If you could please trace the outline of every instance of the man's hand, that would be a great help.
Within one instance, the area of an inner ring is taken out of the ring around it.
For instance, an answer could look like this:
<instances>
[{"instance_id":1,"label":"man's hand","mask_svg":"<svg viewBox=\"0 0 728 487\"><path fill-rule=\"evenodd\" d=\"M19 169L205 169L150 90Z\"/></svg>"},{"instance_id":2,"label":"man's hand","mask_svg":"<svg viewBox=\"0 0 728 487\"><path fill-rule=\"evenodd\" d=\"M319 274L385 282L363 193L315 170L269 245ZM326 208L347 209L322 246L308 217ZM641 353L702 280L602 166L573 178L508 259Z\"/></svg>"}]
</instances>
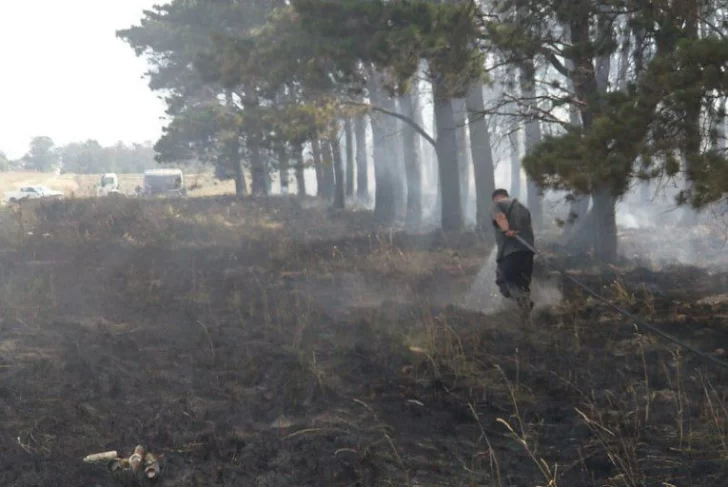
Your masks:
<instances>
[{"instance_id":1,"label":"man's hand","mask_svg":"<svg viewBox=\"0 0 728 487\"><path fill-rule=\"evenodd\" d=\"M508 237L513 237L520 232L512 230L508 230L503 233Z\"/></svg>"}]
</instances>

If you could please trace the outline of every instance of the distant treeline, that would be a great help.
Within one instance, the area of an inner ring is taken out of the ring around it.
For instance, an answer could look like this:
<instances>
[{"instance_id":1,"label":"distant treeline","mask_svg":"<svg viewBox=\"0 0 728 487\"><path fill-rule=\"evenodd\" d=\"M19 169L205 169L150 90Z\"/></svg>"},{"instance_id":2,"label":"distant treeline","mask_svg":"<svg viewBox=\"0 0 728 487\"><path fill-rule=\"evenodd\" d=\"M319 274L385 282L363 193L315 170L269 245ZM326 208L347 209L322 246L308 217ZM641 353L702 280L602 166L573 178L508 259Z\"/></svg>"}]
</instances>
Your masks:
<instances>
[{"instance_id":1,"label":"distant treeline","mask_svg":"<svg viewBox=\"0 0 728 487\"><path fill-rule=\"evenodd\" d=\"M95 140L68 144L64 146L56 146L50 137L41 136L32 139L27 153L19 159L11 160L0 150L0 171L24 170L48 172L60 169L64 172L87 174L110 172L127 173L138 173L151 168L158 167L155 157L155 151L151 142L128 144L120 142L115 145L105 147Z\"/></svg>"}]
</instances>

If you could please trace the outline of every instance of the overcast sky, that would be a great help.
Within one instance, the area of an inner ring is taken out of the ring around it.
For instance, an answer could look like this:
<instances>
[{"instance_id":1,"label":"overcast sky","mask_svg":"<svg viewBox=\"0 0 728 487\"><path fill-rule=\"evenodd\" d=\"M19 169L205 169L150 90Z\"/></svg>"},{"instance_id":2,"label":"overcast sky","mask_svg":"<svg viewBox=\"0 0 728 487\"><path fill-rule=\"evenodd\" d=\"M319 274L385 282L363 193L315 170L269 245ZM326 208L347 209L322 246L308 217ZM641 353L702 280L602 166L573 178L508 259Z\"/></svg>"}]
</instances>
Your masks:
<instances>
[{"instance_id":1,"label":"overcast sky","mask_svg":"<svg viewBox=\"0 0 728 487\"><path fill-rule=\"evenodd\" d=\"M166 1L162 0L0 0L0 149L13 159L25 154L30 138L42 135L50 136L58 145L95 138L105 146L117 141L138 142L157 139L163 126L164 104L147 86L147 80L141 78L147 68L145 61L136 57L132 49L115 37L115 30L138 23L144 9Z\"/></svg>"}]
</instances>

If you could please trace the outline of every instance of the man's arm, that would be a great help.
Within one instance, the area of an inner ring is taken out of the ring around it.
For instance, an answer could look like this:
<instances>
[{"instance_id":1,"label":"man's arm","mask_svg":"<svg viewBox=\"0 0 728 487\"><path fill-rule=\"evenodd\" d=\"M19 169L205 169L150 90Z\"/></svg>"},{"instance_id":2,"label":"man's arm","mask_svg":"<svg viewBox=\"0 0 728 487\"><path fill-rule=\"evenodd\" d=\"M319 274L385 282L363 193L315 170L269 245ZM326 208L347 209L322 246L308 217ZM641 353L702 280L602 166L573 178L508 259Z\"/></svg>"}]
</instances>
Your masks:
<instances>
[{"instance_id":1,"label":"man's arm","mask_svg":"<svg viewBox=\"0 0 728 487\"><path fill-rule=\"evenodd\" d=\"M517 232L510 230L508 220L504 212L497 212L495 216L495 220L497 224L501 231L503 231L505 235L510 237L514 236Z\"/></svg>"}]
</instances>

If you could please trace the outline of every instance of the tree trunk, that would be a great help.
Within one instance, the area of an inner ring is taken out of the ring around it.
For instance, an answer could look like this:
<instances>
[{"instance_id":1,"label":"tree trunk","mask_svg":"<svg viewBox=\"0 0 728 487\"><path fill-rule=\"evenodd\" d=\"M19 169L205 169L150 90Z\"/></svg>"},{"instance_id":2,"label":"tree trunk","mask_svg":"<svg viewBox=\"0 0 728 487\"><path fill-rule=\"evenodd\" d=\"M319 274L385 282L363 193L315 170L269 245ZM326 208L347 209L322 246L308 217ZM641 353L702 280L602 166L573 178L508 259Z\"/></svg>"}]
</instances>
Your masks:
<instances>
[{"instance_id":1,"label":"tree trunk","mask_svg":"<svg viewBox=\"0 0 728 487\"><path fill-rule=\"evenodd\" d=\"M334 165L334 161L331 142L327 140L323 140L321 143L322 165L324 184L323 198L330 202L335 195L336 181Z\"/></svg>"},{"instance_id":2,"label":"tree trunk","mask_svg":"<svg viewBox=\"0 0 728 487\"><path fill-rule=\"evenodd\" d=\"M350 118L346 118L344 122L345 138L346 166L345 176L346 180L346 196L353 199L354 193L354 169L355 163L354 159L353 134L352 124Z\"/></svg>"},{"instance_id":3,"label":"tree trunk","mask_svg":"<svg viewBox=\"0 0 728 487\"><path fill-rule=\"evenodd\" d=\"M716 124L716 137L715 148L721 155L725 155L725 152L728 146L726 142L726 123L728 119L726 116L726 111L728 108L728 100L724 97L720 103Z\"/></svg>"},{"instance_id":4,"label":"tree trunk","mask_svg":"<svg viewBox=\"0 0 728 487\"><path fill-rule=\"evenodd\" d=\"M335 182L333 204L333 208L338 209L345 209L346 180L344 173L344 166L342 158L342 154L338 134L335 134L332 138L329 143L333 159L333 166L335 178Z\"/></svg>"},{"instance_id":5,"label":"tree trunk","mask_svg":"<svg viewBox=\"0 0 728 487\"><path fill-rule=\"evenodd\" d=\"M355 118L356 161L357 171L357 200L361 203L369 203L368 173L368 161L366 139L366 115L360 115Z\"/></svg>"},{"instance_id":6,"label":"tree trunk","mask_svg":"<svg viewBox=\"0 0 728 487\"><path fill-rule=\"evenodd\" d=\"M267 158L263 161L266 187L266 194L268 195L272 194L273 178L272 164L271 163L272 155L267 151Z\"/></svg>"},{"instance_id":7,"label":"tree trunk","mask_svg":"<svg viewBox=\"0 0 728 487\"><path fill-rule=\"evenodd\" d=\"M403 155L401 155L401 145L398 140L402 131L398 119L388 115L384 115L382 119L385 127L385 143L387 158L387 174L393 189L395 220L399 220L404 219L406 212L406 184L404 176L404 168ZM392 112L398 113L397 101L385 93L380 102L382 107Z\"/></svg>"},{"instance_id":8,"label":"tree trunk","mask_svg":"<svg viewBox=\"0 0 728 487\"><path fill-rule=\"evenodd\" d=\"M572 192L569 204L569 210L563 230L562 239L567 241L573 237L573 232L582 225L588 213L590 200L590 195L576 194ZM576 128L581 127L581 121L579 112L575 105L569 107L570 124Z\"/></svg>"},{"instance_id":9,"label":"tree trunk","mask_svg":"<svg viewBox=\"0 0 728 487\"><path fill-rule=\"evenodd\" d=\"M472 167L467 148L467 116L466 101L463 99L453 99L453 110L456 128L458 166L461 206L465 218L468 214L470 198L470 168Z\"/></svg>"},{"instance_id":10,"label":"tree trunk","mask_svg":"<svg viewBox=\"0 0 728 487\"><path fill-rule=\"evenodd\" d=\"M565 224L563 238L569 239L573 232L583 221L588 213L591 196L590 195L576 194L572 193L570 198L572 198L569 204L569 210Z\"/></svg>"},{"instance_id":11,"label":"tree trunk","mask_svg":"<svg viewBox=\"0 0 728 487\"><path fill-rule=\"evenodd\" d=\"M379 114L376 118L371 119L373 138L373 151L375 182L375 218L380 224L390 225L396 221L396 198L394 181L391 173L393 168L387 152L387 125L384 118L389 116ZM373 104L379 106L385 106L384 96L381 92L378 79L372 79L369 83L370 98Z\"/></svg>"},{"instance_id":12,"label":"tree trunk","mask_svg":"<svg viewBox=\"0 0 728 487\"><path fill-rule=\"evenodd\" d=\"M574 230L579 227L584 220L588 212L591 197L588 195L581 195L577 194L572 196L572 199L570 203L569 213L567 216L566 227L564 233L564 238L570 238Z\"/></svg>"},{"instance_id":13,"label":"tree trunk","mask_svg":"<svg viewBox=\"0 0 728 487\"><path fill-rule=\"evenodd\" d=\"M435 151L435 147L428 143L423 143L422 138L417 138L418 149L421 159L422 195L423 213L426 208L429 215L441 215L441 199L440 195L437 156ZM424 115L422 110L420 98L414 92L413 101L414 119L417 125L424 129L425 125L424 120ZM434 118L431 119L433 127L432 131L436 134L437 127Z\"/></svg>"},{"instance_id":14,"label":"tree trunk","mask_svg":"<svg viewBox=\"0 0 728 487\"><path fill-rule=\"evenodd\" d=\"M230 162L233 166L235 178L235 190L237 196L244 196L247 192L247 184L241 156L240 145L240 141L239 137L235 137L231 142L229 147L230 155Z\"/></svg>"},{"instance_id":15,"label":"tree trunk","mask_svg":"<svg viewBox=\"0 0 728 487\"><path fill-rule=\"evenodd\" d=\"M397 220L406 221L407 217L408 186L407 177L407 172L405 160L405 151L402 139L405 129L411 127L398 118L393 120L394 131L391 137L391 141L396 157L396 174L397 214ZM396 106L397 113L401 114L401 108L397 99L393 99L394 106Z\"/></svg>"},{"instance_id":16,"label":"tree trunk","mask_svg":"<svg viewBox=\"0 0 728 487\"><path fill-rule=\"evenodd\" d=\"M606 91L609 74L609 64L610 56L605 55L597 59L595 71L594 63L589 50L580 50L575 57L571 78L576 94L583 102L580 106L583 127L587 130L591 128L594 119L600 109L600 90ZM617 259L617 233L615 213L616 200L608 183L603 183L594 188L592 209L594 226L591 232L591 246L594 250L596 259L603 262L611 262ZM574 10L577 14L572 17L569 27L572 44L578 46L585 46L590 44L589 29L589 9L586 4L587 0L573 0L579 4L574 6ZM610 28L609 24L602 18L599 23L599 29ZM578 229L576 233L583 233L584 229ZM601 37L607 34L597 35Z\"/></svg>"},{"instance_id":17,"label":"tree trunk","mask_svg":"<svg viewBox=\"0 0 728 487\"><path fill-rule=\"evenodd\" d=\"M595 223L593 237L595 257L604 262L612 262L616 260L617 256L617 243L615 199L610 190L604 189L594 194L592 211L594 212Z\"/></svg>"},{"instance_id":18,"label":"tree trunk","mask_svg":"<svg viewBox=\"0 0 728 487\"><path fill-rule=\"evenodd\" d=\"M436 151L438 159L438 169L442 202L441 223L443 230L452 231L458 231L462 230L464 223L460 193L459 169L458 164L456 127L451 99L440 92L439 83L435 83L434 105L435 121L437 128L437 140Z\"/></svg>"},{"instance_id":19,"label":"tree trunk","mask_svg":"<svg viewBox=\"0 0 728 487\"><path fill-rule=\"evenodd\" d=\"M520 198L521 182L520 146L519 137L519 131L515 128L508 136L510 152L510 163L511 183L510 194L512 198Z\"/></svg>"},{"instance_id":20,"label":"tree trunk","mask_svg":"<svg viewBox=\"0 0 728 487\"><path fill-rule=\"evenodd\" d=\"M521 198L521 153L520 128L514 127L508 134L509 159L510 163L510 188L509 193L512 198ZM515 86L517 82L516 75L516 71L512 69L507 69L503 75L507 86Z\"/></svg>"},{"instance_id":21,"label":"tree trunk","mask_svg":"<svg viewBox=\"0 0 728 487\"><path fill-rule=\"evenodd\" d=\"M534 112L537 105L536 99L535 78L535 66L532 58L520 63L520 86L522 94L526 99L526 103ZM527 179L527 205L531 213L533 225L535 229L541 229L543 226L543 215L541 189L529 176ZM525 155L529 154L533 149L541 140L541 131L539 119L529 119L525 127Z\"/></svg>"},{"instance_id":22,"label":"tree trunk","mask_svg":"<svg viewBox=\"0 0 728 487\"><path fill-rule=\"evenodd\" d=\"M490 212L492 194L495 189L494 168L489 130L485 117L485 105L483 92L484 86L482 82L474 80L470 85L467 96L467 106L472 160L476 194L476 228L483 230L489 228L491 219ZM492 232L485 233L492 239Z\"/></svg>"},{"instance_id":23,"label":"tree trunk","mask_svg":"<svg viewBox=\"0 0 728 487\"><path fill-rule=\"evenodd\" d=\"M421 164L419 159L417 138L419 137L411 126L403 123L402 132L402 144L406 174L407 190L406 213L406 222L409 227L416 227L420 225L422 214L422 185ZM400 97L399 103L401 114L415 121L413 98L417 95L413 93L408 93Z\"/></svg>"},{"instance_id":24,"label":"tree trunk","mask_svg":"<svg viewBox=\"0 0 728 487\"><path fill-rule=\"evenodd\" d=\"M294 146L294 150L296 155L296 161L295 174L297 186L297 195L301 197L305 197L307 192L306 186L305 175L305 163L302 146L298 144Z\"/></svg>"},{"instance_id":25,"label":"tree trunk","mask_svg":"<svg viewBox=\"0 0 728 487\"><path fill-rule=\"evenodd\" d=\"M645 50L647 50L645 29L637 24L632 30L635 40L632 50L632 54L634 67L634 80L639 81L644 73L645 69ZM646 204L651 201L651 187L650 180L646 179L638 182L639 190L639 201ZM621 55L621 61L624 66L621 69L627 70L630 56L630 47L629 36L623 46L623 51ZM624 79L620 78L620 90L626 89L627 83L627 78L625 74ZM636 159L637 166L641 165L642 161L641 156Z\"/></svg>"},{"instance_id":26,"label":"tree trunk","mask_svg":"<svg viewBox=\"0 0 728 487\"><path fill-rule=\"evenodd\" d=\"M386 141L386 130L385 125L382 120L383 116L380 114L377 118L372 120L373 146L373 150L375 185L375 218L380 224L389 225L395 222L396 216L396 211L395 190L388 165Z\"/></svg>"},{"instance_id":27,"label":"tree trunk","mask_svg":"<svg viewBox=\"0 0 728 487\"><path fill-rule=\"evenodd\" d=\"M583 219L579 222L578 226L571 227L571 233L569 238L564 245L568 252L582 255L591 251L593 247L594 234L597 225L595 213L593 210L587 212Z\"/></svg>"},{"instance_id":28,"label":"tree trunk","mask_svg":"<svg viewBox=\"0 0 728 487\"><path fill-rule=\"evenodd\" d=\"M645 204L649 204L652 199L652 194L650 180L639 181L639 199L641 203Z\"/></svg>"},{"instance_id":29,"label":"tree trunk","mask_svg":"<svg viewBox=\"0 0 728 487\"><path fill-rule=\"evenodd\" d=\"M324 177L324 173L321 149L321 142L317 139L313 139L311 143L312 147L312 153L315 167L317 183L317 197L324 199L326 196L326 178Z\"/></svg>"},{"instance_id":30,"label":"tree trunk","mask_svg":"<svg viewBox=\"0 0 728 487\"><path fill-rule=\"evenodd\" d=\"M572 238L575 229L581 226L589 210L590 195L577 194L571 193L572 199L569 204L569 210L565 224L562 238L567 241ZM572 104L569 108L569 112L570 124L577 129L582 126L582 122L578 108ZM566 62L567 69L573 69L573 63L567 59ZM573 84L569 79L570 88L573 92Z\"/></svg>"},{"instance_id":31,"label":"tree trunk","mask_svg":"<svg viewBox=\"0 0 728 487\"><path fill-rule=\"evenodd\" d=\"M594 255L602 262L610 262L617 259L617 239L612 237L612 233L616 234L616 222L615 199L609 190L603 190L593 194L591 198L593 204L591 209L579 224L573 228L570 239L566 244L567 249L571 252L582 254L594 249Z\"/></svg>"},{"instance_id":32,"label":"tree trunk","mask_svg":"<svg viewBox=\"0 0 728 487\"><path fill-rule=\"evenodd\" d=\"M618 241L616 221L616 204L617 200L610 188L604 188L597 191L592 198L593 203L592 207L595 214L594 249L597 258L606 262L612 262L617 259ZM596 57L596 89L600 97L608 92L612 55L606 54ZM607 13L603 13L598 20L598 37L605 39L612 39L615 34L607 29L614 29L608 20ZM601 9L605 12L609 9L603 5Z\"/></svg>"},{"instance_id":33,"label":"tree trunk","mask_svg":"<svg viewBox=\"0 0 728 487\"><path fill-rule=\"evenodd\" d=\"M543 228L544 221L542 189L529 177L527 180L527 205L532 215L532 223L535 230L539 230ZM528 123L525 130L526 134L526 153L530 152L541 140L541 130L538 121Z\"/></svg>"},{"instance_id":34,"label":"tree trunk","mask_svg":"<svg viewBox=\"0 0 728 487\"><path fill-rule=\"evenodd\" d=\"M248 149L250 153L252 178L252 194L256 196L268 196L268 185L266 179L266 171L261 156L259 143L256 135L248 137Z\"/></svg>"},{"instance_id":35,"label":"tree trunk","mask_svg":"<svg viewBox=\"0 0 728 487\"><path fill-rule=\"evenodd\" d=\"M685 141L683 151L687 179L684 192L692 197L693 187L693 182L698 175L705 170L700 159L702 137L701 132L701 96L698 92L685 101ZM698 19L698 0L684 3L685 11L683 17L686 23L685 35L690 39L698 39L699 30ZM681 221L682 225L692 226L697 223L695 216L696 212L691 208L687 208Z\"/></svg>"},{"instance_id":36,"label":"tree trunk","mask_svg":"<svg viewBox=\"0 0 728 487\"><path fill-rule=\"evenodd\" d=\"M235 190L237 196L244 196L247 192L247 190L244 169L242 163L240 136L237 134L227 142L228 163L232 167L235 179ZM226 92L226 101L228 109L232 111L235 110L235 105L232 92L228 89Z\"/></svg>"},{"instance_id":37,"label":"tree trunk","mask_svg":"<svg viewBox=\"0 0 728 487\"><path fill-rule=\"evenodd\" d=\"M284 144L279 144L277 149L279 166L280 192L281 195L287 195L289 192L289 167L288 154L286 148Z\"/></svg>"}]
</instances>

